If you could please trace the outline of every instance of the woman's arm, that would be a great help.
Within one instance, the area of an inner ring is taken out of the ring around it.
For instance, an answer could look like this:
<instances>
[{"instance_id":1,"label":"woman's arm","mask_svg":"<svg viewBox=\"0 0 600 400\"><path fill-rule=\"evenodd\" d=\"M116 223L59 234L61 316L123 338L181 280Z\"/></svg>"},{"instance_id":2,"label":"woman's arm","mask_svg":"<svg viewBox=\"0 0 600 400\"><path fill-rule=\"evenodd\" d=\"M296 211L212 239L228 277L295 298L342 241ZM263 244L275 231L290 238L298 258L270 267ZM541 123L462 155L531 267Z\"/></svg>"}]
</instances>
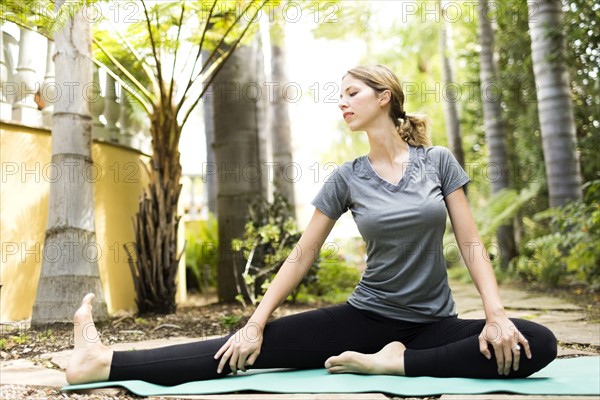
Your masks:
<instances>
[{"instance_id":1,"label":"woman's arm","mask_svg":"<svg viewBox=\"0 0 600 400\"><path fill-rule=\"evenodd\" d=\"M291 254L288 257L274 278L259 305L249 320L263 327L274 310L279 306L298 285L307 273L319 253L319 251L334 225L336 222L328 217L316 208L315 211L308 225Z\"/></svg>"},{"instance_id":2,"label":"woman's arm","mask_svg":"<svg viewBox=\"0 0 600 400\"><path fill-rule=\"evenodd\" d=\"M508 318L501 301L497 283L493 269L473 218L464 190L461 188L447 195L445 199L455 236L463 258L471 276L481 296L487 323L480 337L480 350L487 358L491 358L487 343L491 343L494 349L498 365L499 374L508 375L512 363L514 370L518 369L520 354L518 348L518 343L522 343L527 357L531 359L531 352L527 341Z\"/></svg>"},{"instance_id":3,"label":"woman's arm","mask_svg":"<svg viewBox=\"0 0 600 400\"><path fill-rule=\"evenodd\" d=\"M249 320L245 327L232 336L219 350L215 355L216 359L221 358L218 368L219 374L228 360L233 373L235 374L237 369L244 370L247 365L252 365L259 355L262 342L262 331L267 321L273 312L299 284L310 268L317 256L319 251L336 222L328 217L316 208L314 213L306 229L292 252L288 257L274 278L259 305Z\"/></svg>"}]
</instances>

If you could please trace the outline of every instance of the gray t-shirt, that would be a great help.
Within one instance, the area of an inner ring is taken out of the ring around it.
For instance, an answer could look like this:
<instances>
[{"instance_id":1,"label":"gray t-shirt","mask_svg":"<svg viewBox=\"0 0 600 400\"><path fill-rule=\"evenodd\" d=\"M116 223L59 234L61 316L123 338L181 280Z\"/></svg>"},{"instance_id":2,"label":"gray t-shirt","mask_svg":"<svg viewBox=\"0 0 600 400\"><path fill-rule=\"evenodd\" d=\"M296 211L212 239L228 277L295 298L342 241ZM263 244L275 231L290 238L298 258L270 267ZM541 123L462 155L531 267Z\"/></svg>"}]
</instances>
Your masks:
<instances>
[{"instance_id":1,"label":"gray t-shirt","mask_svg":"<svg viewBox=\"0 0 600 400\"><path fill-rule=\"evenodd\" d=\"M405 173L397 185L380 178L372 167L366 155L345 163L337 169L323 185L312 204L330 218L336 220L349 209L366 244L367 256L367 267L361 280L348 300L351 305L395 319L417 322L430 322L445 317L456 315L455 305L447 280L446 266L443 254L443 239L447 215L444 197L466 184L470 179L449 150L441 146L425 147L409 147L409 160Z\"/></svg>"}]
</instances>

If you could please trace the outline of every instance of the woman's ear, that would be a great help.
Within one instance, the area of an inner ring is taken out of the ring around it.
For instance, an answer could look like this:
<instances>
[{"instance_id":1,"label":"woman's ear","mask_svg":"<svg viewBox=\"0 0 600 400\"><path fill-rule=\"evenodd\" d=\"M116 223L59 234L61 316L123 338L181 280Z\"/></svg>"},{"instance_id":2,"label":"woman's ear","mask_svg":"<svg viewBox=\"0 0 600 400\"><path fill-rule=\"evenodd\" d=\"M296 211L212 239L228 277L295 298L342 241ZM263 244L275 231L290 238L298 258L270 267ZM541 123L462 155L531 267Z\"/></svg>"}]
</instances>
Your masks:
<instances>
[{"instance_id":1,"label":"woman's ear","mask_svg":"<svg viewBox=\"0 0 600 400\"><path fill-rule=\"evenodd\" d=\"M391 91L389 90L385 90L381 92L380 91L379 97L380 107L382 107L389 103L391 99Z\"/></svg>"}]
</instances>

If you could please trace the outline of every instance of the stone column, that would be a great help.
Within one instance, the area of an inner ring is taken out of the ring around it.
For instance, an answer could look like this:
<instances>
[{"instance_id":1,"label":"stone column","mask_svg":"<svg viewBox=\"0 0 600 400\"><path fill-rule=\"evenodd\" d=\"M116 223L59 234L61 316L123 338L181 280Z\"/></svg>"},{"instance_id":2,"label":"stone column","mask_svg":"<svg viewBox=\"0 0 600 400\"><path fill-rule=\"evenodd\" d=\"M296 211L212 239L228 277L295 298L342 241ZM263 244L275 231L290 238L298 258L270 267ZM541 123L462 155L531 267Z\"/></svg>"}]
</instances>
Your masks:
<instances>
[{"instance_id":1,"label":"stone column","mask_svg":"<svg viewBox=\"0 0 600 400\"><path fill-rule=\"evenodd\" d=\"M100 116L103 114L105 107L105 100L102 96L99 78L99 71L98 67L94 66L92 91L90 102L90 108L92 119L92 135L94 139L99 139L107 141L111 141L111 133L106 128L104 123L100 120Z\"/></svg>"},{"instance_id":2,"label":"stone column","mask_svg":"<svg viewBox=\"0 0 600 400\"><path fill-rule=\"evenodd\" d=\"M17 86L18 94L13 107L13 120L31 125L42 125L42 116L35 101L36 87L36 75L33 66L33 59L35 56L34 37L37 33L28 29L22 28L20 30L19 53L17 70L14 79Z\"/></svg>"},{"instance_id":3,"label":"stone column","mask_svg":"<svg viewBox=\"0 0 600 400\"><path fill-rule=\"evenodd\" d=\"M127 146L134 147L134 135L135 133L133 125L135 117L134 114L133 100L131 96L121 86L120 105L120 110L121 110L119 122L120 126L119 142Z\"/></svg>"},{"instance_id":4,"label":"stone column","mask_svg":"<svg viewBox=\"0 0 600 400\"><path fill-rule=\"evenodd\" d=\"M119 129L116 125L120 115L120 107L117 102L116 89L116 84L115 80L111 75L107 74L106 81L104 112L105 119L107 120L105 127L108 132L107 134L111 141L115 142L119 142Z\"/></svg>"},{"instance_id":5,"label":"stone column","mask_svg":"<svg viewBox=\"0 0 600 400\"><path fill-rule=\"evenodd\" d=\"M58 92L55 79L55 65L53 59L55 51L55 46L54 41L48 39L47 44L46 71L43 84L39 93L44 101L45 105L42 111L42 122L45 127L51 128L52 124L52 115L54 111L54 104L57 100Z\"/></svg>"}]
</instances>

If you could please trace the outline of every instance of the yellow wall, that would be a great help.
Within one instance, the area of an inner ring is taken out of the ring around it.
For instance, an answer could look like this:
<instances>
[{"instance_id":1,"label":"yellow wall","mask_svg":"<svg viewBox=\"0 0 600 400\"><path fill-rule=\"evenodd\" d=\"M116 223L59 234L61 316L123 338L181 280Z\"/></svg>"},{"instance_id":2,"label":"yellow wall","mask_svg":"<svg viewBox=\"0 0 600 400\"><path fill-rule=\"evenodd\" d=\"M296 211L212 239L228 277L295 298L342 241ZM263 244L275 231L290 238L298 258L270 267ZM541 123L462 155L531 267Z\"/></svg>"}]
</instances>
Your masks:
<instances>
[{"instance_id":1,"label":"yellow wall","mask_svg":"<svg viewBox=\"0 0 600 400\"><path fill-rule=\"evenodd\" d=\"M0 273L0 321L16 321L30 319L41 267L48 208L48 194L52 171L49 165L51 158L51 139L49 131L4 123L0 126L0 252L2 267ZM149 180L143 164L148 162L149 157L135 150L108 143L93 142L92 157L95 164L93 180L95 189L95 214L96 240L102 252L98 260L101 279L109 312L135 309L135 293L124 245L134 242L132 222L138 207L139 197ZM185 300L185 279L179 279L178 301ZM182 259L179 276L185 278L185 263Z\"/></svg>"}]
</instances>

